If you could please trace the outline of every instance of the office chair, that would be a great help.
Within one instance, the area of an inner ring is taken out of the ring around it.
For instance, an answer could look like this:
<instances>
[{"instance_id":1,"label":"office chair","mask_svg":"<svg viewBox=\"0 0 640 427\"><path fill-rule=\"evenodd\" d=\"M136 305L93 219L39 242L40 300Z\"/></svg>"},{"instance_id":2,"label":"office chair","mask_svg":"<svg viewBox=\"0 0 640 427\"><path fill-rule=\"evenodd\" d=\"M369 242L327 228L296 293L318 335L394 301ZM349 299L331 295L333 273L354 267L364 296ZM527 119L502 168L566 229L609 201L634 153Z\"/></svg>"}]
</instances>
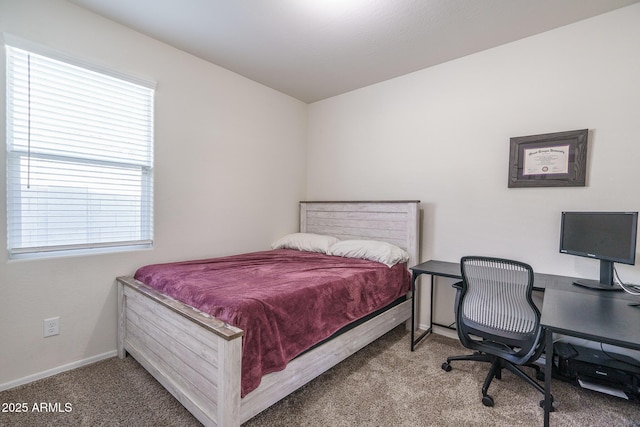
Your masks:
<instances>
[{"instance_id":1,"label":"office chair","mask_svg":"<svg viewBox=\"0 0 640 427\"><path fill-rule=\"evenodd\" d=\"M544 388L524 372L519 366L532 364L541 354L544 348L544 332L540 324L540 312L534 304L531 296L533 288L533 269L528 265L520 262L504 259L473 256L468 256L461 259L462 282L454 285L457 289L455 312L459 339L464 346L476 352L470 355L448 357L446 362L442 364L442 369L448 372L452 369L450 362L460 360L491 362L491 367L482 387L482 403L489 407L494 405L494 400L487 393L493 378L501 379L502 369L506 368L524 380L544 394ZM543 406L544 400L539 403Z\"/></svg>"}]
</instances>

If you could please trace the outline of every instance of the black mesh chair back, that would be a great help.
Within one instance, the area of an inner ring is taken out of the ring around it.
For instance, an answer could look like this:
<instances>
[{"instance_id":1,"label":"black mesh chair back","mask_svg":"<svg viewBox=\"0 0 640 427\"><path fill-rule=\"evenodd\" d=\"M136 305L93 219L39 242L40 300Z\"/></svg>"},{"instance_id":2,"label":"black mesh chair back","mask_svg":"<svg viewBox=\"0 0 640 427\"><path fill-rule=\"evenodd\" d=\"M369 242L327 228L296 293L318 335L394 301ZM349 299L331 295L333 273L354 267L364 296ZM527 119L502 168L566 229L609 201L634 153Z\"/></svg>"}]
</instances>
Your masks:
<instances>
[{"instance_id":1,"label":"black mesh chair back","mask_svg":"<svg viewBox=\"0 0 640 427\"><path fill-rule=\"evenodd\" d=\"M483 347L494 346L496 355L507 359L513 363L520 364L528 363L541 343L540 312L533 302L531 295L533 288L533 270L529 265L521 262L497 258L477 257L462 257L461 268L463 280L458 310L458 334L462 343L468 348L479 349L476 345ZM479 342L476 337L482 338Z\"/></svg>"},{"instance_id":2,"label":"black mesh chair back","mask_svg":"<svg viewBox=\"0 0 640 427\"><path fill-rule=\"evenodd\" d=\"M442 367L446 372L451 370L450 362L456 360L468 360L490 362L492 366L485 380L482 390L483 397L482 401L485 406L493 406L493 399L486 393L494 377L500 379L503 367L524 379L543 394L545 390L518 366L529 365L541 355L544 343L543 330L540 325L540 312L534 303L532 297L534 274L530 265L520 262L506 259L475 256L468 256L461 259L462 282L453 286L458 289L455 310L458 336L465 347L477 351L471 355L455 356L449 357ZM539 368L535 366L536 372L540 376Z\"/></svg>"}]
</instances>

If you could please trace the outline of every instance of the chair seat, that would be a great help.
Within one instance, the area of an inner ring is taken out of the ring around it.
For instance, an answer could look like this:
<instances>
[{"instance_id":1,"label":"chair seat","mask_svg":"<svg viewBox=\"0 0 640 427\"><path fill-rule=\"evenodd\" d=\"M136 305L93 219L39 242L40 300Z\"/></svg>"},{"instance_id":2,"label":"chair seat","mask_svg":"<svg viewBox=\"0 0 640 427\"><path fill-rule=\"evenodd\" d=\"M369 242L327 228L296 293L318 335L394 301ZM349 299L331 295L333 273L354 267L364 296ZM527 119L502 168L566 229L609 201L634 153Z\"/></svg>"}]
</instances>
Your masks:
<instances>
[{"instance_id":1,"label":"chair seat","mask_svg":"<svg viewBox=\"0 0 640 427\"><path fill-rule=\"evenodd\" d=\"M522 334L505 331L500 331L490 328L484 328L478 325L466 323L462 325L461 329L465 329L467 339L467 343L466 347L474 350L491 352L493 354L506 358L513 363L520 364L525 364L530 363L539 357L536 353L537 348L522 344L534 340L540 344L537 345L543 345L543 340L532 334ZM541 327L537 332L543 334ZM486 347L492 347L488 350Z\"/></svg>"}]
</instances>

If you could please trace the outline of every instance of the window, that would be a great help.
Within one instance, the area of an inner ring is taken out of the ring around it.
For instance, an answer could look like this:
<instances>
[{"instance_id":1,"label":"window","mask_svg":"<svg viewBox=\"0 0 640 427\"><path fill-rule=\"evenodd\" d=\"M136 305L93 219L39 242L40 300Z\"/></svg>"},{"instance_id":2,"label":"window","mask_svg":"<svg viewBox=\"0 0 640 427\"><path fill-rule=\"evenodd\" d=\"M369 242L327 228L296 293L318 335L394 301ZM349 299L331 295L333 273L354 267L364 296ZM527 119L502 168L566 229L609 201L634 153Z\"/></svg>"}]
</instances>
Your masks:
<instances>
[{"instance_id":1,"label":"window","mask_svg":"<svg viewBox=\"0 0 640 427\"><path fill-rule=\"evenodd\" d=\"M7 186L8 246L10 257L26 254L36 254L75 250L89 250L137 246L150 247L153 237L153 104L154 89L152 84L141 84L113 73L100 72L46 55L7 45Z\"/></svg>"}]
</instances>

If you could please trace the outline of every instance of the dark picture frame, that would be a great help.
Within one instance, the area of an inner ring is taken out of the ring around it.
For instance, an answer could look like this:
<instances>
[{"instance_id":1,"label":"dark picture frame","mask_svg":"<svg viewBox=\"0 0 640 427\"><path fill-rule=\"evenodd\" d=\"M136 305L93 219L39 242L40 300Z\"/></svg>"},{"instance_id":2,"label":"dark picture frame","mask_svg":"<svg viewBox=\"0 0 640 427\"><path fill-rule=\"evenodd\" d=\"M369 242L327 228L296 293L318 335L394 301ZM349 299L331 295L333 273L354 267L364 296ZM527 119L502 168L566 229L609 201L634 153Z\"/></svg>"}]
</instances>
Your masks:
<instances>
[{"instance_id":1,"label":"dark picture frame","mask_svg":"<svg viewBox=\"0 0 640 427\"><path fill-rule=\"evenodd\" d=\"M510 138L509 178L508 183L508 188L529 187L560 187L585 186L586 180L586 170L588 129Z\"/></svg>"}]
</instances>

